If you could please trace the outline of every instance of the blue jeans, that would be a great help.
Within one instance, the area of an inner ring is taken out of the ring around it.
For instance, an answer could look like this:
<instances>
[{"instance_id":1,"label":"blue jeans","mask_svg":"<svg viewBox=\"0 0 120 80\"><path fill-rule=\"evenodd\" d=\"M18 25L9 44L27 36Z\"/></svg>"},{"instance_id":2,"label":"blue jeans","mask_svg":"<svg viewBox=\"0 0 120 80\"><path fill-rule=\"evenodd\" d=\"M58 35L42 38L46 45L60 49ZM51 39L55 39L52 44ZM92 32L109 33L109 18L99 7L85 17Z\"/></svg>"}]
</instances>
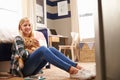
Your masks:
<instances>
[{"instance_id":1,"label":"blue jeans","mask_svg":"<svg viewBox=\"0 0 120 80\"><path fill-rule=\"evenodd\" d=\"M24 65L24 68L22 70L24 76L34 75L38 73L46 64L48 62L59 68L68 72L70 67L73 66L74 66L74 67L78 64L74 62L68 58L62 53L57 50L57 49L53 47L47 48L43 46L42 46L39 48L31 54L27 60Z\"/></svg>"}]
</instances>

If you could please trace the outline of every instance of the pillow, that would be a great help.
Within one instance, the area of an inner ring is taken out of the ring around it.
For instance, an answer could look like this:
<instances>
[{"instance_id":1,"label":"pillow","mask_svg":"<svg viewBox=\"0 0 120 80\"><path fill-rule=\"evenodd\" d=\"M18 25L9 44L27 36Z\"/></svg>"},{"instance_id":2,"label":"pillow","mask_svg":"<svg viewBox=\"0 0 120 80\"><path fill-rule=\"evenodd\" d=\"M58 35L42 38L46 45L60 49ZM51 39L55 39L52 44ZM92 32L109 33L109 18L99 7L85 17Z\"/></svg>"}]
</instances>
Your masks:
<instances>
[{"instance_id":1,"label":"pillow","mask_svg":"<svg viewBox=\"0 0 120 80\"><path fill-rule=\"evenodd\" d=\"M42 32L34 31L35 38L39 41L40 45L40 46L44 46L47 47L47 45L46 38L45 38L43 33Z\"/></svg>"}]
</instances>

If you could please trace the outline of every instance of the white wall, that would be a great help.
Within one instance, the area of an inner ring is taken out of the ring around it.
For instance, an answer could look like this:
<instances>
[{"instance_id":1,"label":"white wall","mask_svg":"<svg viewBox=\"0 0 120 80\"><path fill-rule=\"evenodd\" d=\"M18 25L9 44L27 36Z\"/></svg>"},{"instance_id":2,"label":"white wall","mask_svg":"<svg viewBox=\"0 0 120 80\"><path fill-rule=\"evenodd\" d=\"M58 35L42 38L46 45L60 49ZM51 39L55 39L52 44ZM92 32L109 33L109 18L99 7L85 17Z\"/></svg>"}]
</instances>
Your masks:
<instances>
[{"instance_id":1,"label":"white wall","mask_svg":"<svg viewBox=\"0 0 120 80\"><path fill-rule=\"evenodd\" d=\"M18 29L18 24L20 17L21 19L22 13L21 4L21 0L0 0L0 30L2 30L3 32L3 30L7 32L8 31L14 33L16 33ZM7 5L6 3L7 1Z\"/></svg>"}]
</instances>

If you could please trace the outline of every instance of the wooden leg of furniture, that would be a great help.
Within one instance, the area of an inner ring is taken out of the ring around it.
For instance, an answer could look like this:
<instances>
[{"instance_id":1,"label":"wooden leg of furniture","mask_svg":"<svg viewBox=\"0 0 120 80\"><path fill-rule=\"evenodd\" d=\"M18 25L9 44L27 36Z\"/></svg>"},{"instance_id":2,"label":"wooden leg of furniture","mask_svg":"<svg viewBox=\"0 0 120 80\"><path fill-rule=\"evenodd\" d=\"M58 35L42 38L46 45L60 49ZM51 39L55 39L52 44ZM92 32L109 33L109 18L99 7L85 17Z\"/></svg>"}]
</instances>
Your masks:
<instances>
[{"instance_id":1,"label":"wooden leg of furniture","mask_svg":"<svg viewBox=\"0 0 120 80\"><path fill-rule=\"evenodd\" d=\"M64 54L66 54L66 49L64 49Z\"/></svg>"},{"instance_id":2,"label":"wooden leg of furniture","mask_svg":"<svg viewBox=\"0 0 120 80\"><path fill-rule=\"evenodd\" d=\"M74 48L71 48L71 53L72 59L74 62Z\"/></svg>"},{"instance_id":3,"label":"wooden leg of furniture","mask_svg":"<svg viewBox=\"0 0 120 80\"><path fill-rule=\"evenodd\" d=\"M59 51L61 52L61 47L59 47Z\"/></svg>"}]
</instances>

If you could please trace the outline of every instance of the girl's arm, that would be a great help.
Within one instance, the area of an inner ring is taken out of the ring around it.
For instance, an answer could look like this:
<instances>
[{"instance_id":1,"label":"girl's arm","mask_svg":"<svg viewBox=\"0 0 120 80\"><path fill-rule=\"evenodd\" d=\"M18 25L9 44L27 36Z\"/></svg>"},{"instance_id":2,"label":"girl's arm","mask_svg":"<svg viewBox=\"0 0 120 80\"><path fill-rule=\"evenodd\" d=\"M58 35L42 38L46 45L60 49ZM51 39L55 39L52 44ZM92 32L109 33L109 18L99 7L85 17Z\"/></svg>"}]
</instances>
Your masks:
<instances>
[{"instance_id":1,"label":"girl's arm","mask_svg":"<svg viewBox=\"0 0 120 80\"><path fill-rule=\"evenodd\" d=\"M16 35L14 43L15 49L17 52L17 54L15 55L17 55L24 60L26 60L29 55L28 51L25 50L24 45L24 40L21 38L23 37L17 36Z\"/></svg>"}]
</instances>

